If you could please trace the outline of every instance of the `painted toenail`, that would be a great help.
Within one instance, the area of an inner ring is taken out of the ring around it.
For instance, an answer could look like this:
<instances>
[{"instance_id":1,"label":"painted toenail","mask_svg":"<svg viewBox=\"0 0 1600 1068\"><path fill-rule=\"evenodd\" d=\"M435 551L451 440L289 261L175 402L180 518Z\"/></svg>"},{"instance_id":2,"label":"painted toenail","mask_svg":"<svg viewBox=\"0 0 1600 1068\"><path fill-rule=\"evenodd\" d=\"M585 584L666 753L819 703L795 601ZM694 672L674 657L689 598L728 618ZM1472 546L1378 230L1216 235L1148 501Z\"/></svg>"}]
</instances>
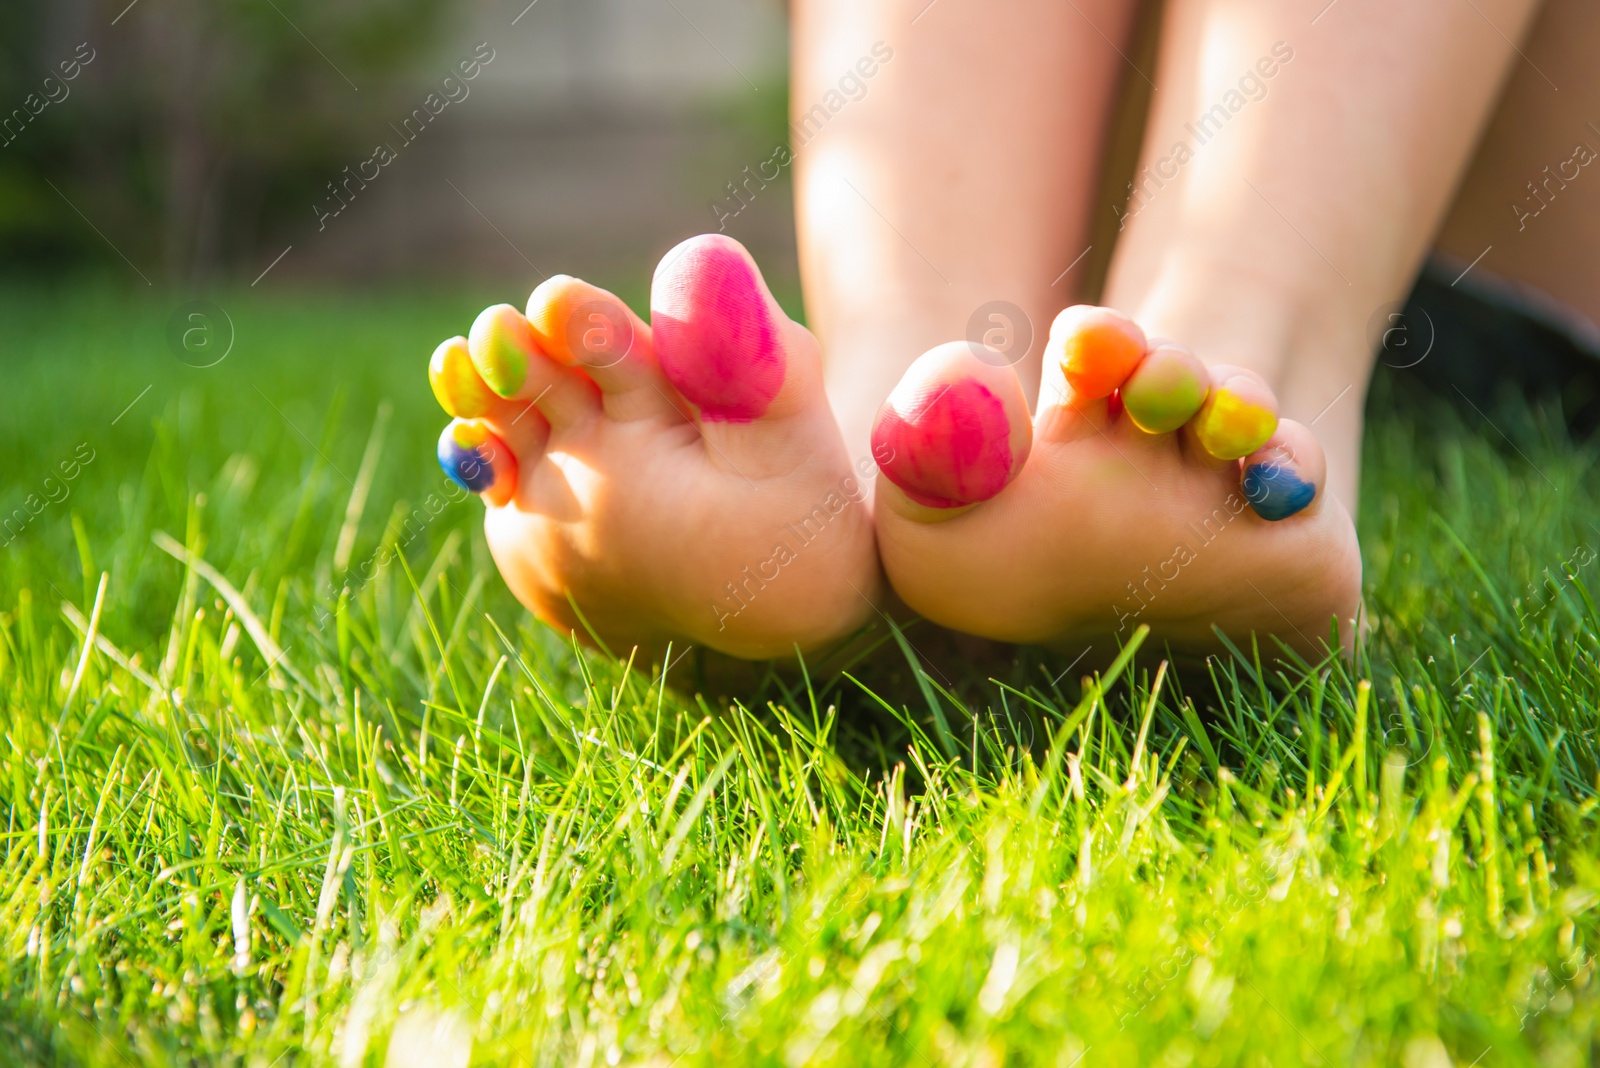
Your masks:
<instances>
[{"instance_id":1,"label":"painted toenail","mask_svg":"<svg viewBox=\"0 0 1600 1068\"><path fill-rule=\"evenodd\" d=\"M916 503L935 508L956 508L987 500L1004 488L1012 471L1011 428L1002 399L979 381L964 379L926 392L901 409L894 408L894 398L883 408L872 436L873 455L889 457L879 465L885 476Z\"/></svg>"},{"instance_id":2,"label":"painted toenail","mask_svg":"<svg viewBox=\"0 0 1600 1068\"><path fill-rule=\"evenodd\" d=\"M447 426L441 435L438 446L438 460L447 477L468 491L478 494L490 494L497 489L505 491L510 477L511 454L502 442L478 422L457 421Z\"/></svg>"},{"instance_id":3,"label":"painted toenail","mask_svg":"<svg viewBox=\"0 0 1600 1068\"><path fill-rule=\"evenodd\" d=\"M1277 412L1262 401L1251 399L1251 395L1266 393L1265 388L1249 378L1235 376L1211 391L1193 422L1196 438L1210 455L1223 460L1235 460L1243 458L1262 446L1276 430L1278 419Z\"/></svg>"},{"instance_id":4,"label":"painted toenail","mask_svg":"<svg viewBox=\"0 0 1600 1068\"><path fill-rule=\"evenodd\" d=\"M466 339L458 336L438 345L429 362L429 381L436 399L448 414L461 418L475 418L486 414L491 410L495 397L483 382L473 364Z\"/></svg>"},{"instance_id":5,"label":"painted toenail","mask_svg":"<svg viewBox=\"0 0 1600 1068\"><path fill-rule=\"evenodd\" d=\"M494 393L506 398L513 397L524 384L535 345L532 330L526 318L512 306L501 303L481 311L471 327L468 344L473 362L482 379Z\"/></svg>"},{"instance_id":6,"label":"painted toenail","mask_svg":"<svg viewBox=\"0 0 1600 1068\"><path fill-rule=\"evenodd\" d=\"M703 420L747 423L763 415L782 387L786 370L780 330L755 269L734 242L697 238L665 262L658 275L652 302L652 324L658 358L667 377L699 410Z\"/></svg>"},{"instance_id":7,"label":"painted toenail","mask_svg":"<svg viewBox=\"0 0 1600 1068\"><path fill-rule=\"evenodd\" d=\"M1052 325L1049 344L1062 369L1065 378L1076 397L1091 401L1108 397L1126 381L1146 353L1146 339L1138 325L1111 309L1077 305L1060 313Z\"/></svg>"},{"instance_id":8,"label":"painted toenail","mask_svg":"<svg viewBox=\"0 0 1600 1068\"><path fill-rule=\"evenodd\" d=\"M1204 366L1196 356L1184 349L1176 347L1159 347L1152 350L1119 390L1124 408L1136 426L1148 433L1168 433L1176 430L1186 423L1199 411L1207 396L1209 385Z\"/></svg>"},{"instance_id":9,"label":"painted toenail","mask_svg":"<svg viewBox=\"0 0 1600 1068\"><path fill-rule=\"evenodd\" d=\"M1263 520L1278 521L1291 517L1306 508L1314 499L1316 492L1315 486L1303 480L1286 464L1273 461L1253 465L1247 468L1241 483L1242 489L1253 509Z\"/></svg>"}]
</instances>

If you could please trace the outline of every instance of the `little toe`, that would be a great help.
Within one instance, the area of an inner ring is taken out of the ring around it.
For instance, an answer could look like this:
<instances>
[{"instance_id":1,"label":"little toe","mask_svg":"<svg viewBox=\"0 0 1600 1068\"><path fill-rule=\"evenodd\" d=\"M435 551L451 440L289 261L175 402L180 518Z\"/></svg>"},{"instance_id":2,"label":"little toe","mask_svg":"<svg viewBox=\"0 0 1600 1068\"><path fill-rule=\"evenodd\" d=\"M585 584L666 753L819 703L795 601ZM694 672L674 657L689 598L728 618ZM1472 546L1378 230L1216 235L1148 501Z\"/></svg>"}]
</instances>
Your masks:
<instances>
[{"instance_id":1,"label":"little toe","mask_svg":"<svg viewBox=\"0 0 1600 1068\"><path fill-rule=\"evenodd\" d=\"M579 369L563 366L543 351L527 318L513 306L502 304L487 308L474 320L466 342L473 365L487 388L500 399L516 402L520 408L536 407L553 427L570 426L592 417L600 411L599 392L594 383Z\"/></svg>"},{"instance_id":2,"label":"little toe","mask_svg":"<svg viewBox=\"0 0 1600 1068\"><path fill-rule=\"evenodd\" d=\"M509 446L481 420L455 419L443 430L438 445L438 460L446 476L466 490L480 495L491 504L501 507L510 501L515 492L519 467L517 457Z\"/></svg>"},{"instance_id":3,"label":"little toe","mask_svg":"<svg viewBox=\"0 0 1600 1068\"><path fill-rule=\"evenodd\" d=\"M1283 420L1267 442L1244 460L1242 466L1241 489L1252 509L1263 519L1276 522L1304 513L1314 513L1322 500L1326 477L1326 462L1323 449L1306 426L1291 420Z\"/></svg>"},{"instance_id":4,"label":"little toe","mask_svg":"<svg viewBox=\"0 0 1600 1068\"><path fill-rule=\"evenodd\" d=\"M898 489L885 494L892 507L915 518L936 519L996 496L1020 471L1032 445L1032 426L1022 386L1012 368L982 359L968 342L951 342L929 351L915 362L880 409L872 435L872 452L887 480Z\"/></svg>"},{"instance_id":5,"label":"little toe","mask_svg":"<svg viewBox=\"0 0 1600 1068\"><path fill-rule=\"evenodd\" d=\"M1236 367L1221 364L1210 367L1211 387L1202 406L1188 426L1193 439L1205 453L1219 461L1241 460L1266 444L1278 426L1278 401L1273 391L1258 374Z\"/></svg>"}]
</instances>

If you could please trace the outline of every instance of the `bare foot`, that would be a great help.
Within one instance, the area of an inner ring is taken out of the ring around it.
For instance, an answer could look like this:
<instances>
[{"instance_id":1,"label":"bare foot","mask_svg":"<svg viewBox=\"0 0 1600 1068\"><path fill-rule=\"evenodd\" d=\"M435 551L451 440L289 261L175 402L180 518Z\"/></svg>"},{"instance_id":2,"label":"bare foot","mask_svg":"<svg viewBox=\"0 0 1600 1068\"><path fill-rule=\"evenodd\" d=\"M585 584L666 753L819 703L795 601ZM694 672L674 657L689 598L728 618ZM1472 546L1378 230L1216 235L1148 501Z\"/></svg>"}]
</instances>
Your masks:
<instances>
[{"instance_id":1,"label":"bare foot","mask_svg":"<svg viewBox=\"0 0 1600 1068\"><path fill-rule=\"evenodd\" d=\"M667 643L699 645L743 658L779 657L817 648L857 629L882 591L867 495L870 458L852 465L823 392L817 344L811 334L782 313L747 252L733 240L710 234L680 244L657 266L648 326L613 295L565 275L546 280L529 297L527 316L504 304L480 314L468 336L442 343L430 363L430 379L441 404L455 418L440 440L439 456L446 473L485 498L488 545L510 589L540 618L560 628L593 634L620 654L635 644L657 654Z\"/></svg>"},{"instance_id":2,"label":"bare foot","mask_svg":"<svg viewBox=\"0 0 1600 1068\"><path fill-rule=\"evenodd\" d=\"M1343 645L1352 642L1362 571L1351 517L1325 490L1326 466L1322 449L1304 425L1277 419L1277 401L1263 379L1250 372L1205 364L1174 342L1148 342L1136 324L1112 310L1080 306L1061 313L1052 329L1036 420L1030 418L1018 377L983 349L963 342L936 347L915 363L881 410L873 434L874 449L889 457L876 497L880 556L894 590L911 608L940 625L994 639L1051 645L1125 639L1140 622L1181 648L1215 648L1214 625L1231 637L1274 635L1307 655L1325 653L1334 619Z\"/></svg>"}]
</instances>

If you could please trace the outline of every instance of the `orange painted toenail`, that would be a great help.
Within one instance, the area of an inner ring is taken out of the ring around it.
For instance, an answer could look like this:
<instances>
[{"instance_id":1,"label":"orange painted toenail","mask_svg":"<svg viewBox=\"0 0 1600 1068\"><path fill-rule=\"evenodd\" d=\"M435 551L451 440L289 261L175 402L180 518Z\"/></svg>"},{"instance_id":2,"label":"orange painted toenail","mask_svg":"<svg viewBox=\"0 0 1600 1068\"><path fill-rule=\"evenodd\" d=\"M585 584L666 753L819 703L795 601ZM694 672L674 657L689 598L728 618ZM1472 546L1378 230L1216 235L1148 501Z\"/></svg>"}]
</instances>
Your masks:
<instances>
[{"instance_id":1,"label":"orange painted toenail","mask_svg":"<svg viewBox=\"0 0 1600 1068\"><path fill-rule=\"evenodd\" d=\"M563 364L595 368L612 367L628 356L635 344L633 319L621 301L595 286L567 276L556 276L541 284L529 299L528 319L538 345L550 357Z\"/></svg>"},{"instance_id":2,"label":"orange painted toenail","mask_svg":"<svg viewBox=\"0 0 1600 1068\"><path fill-rule=\"evenodd\" d=\"M474 418L487 414L492 408L495 398L493 392L484 384L472 362L466 339L458 336L438 345L429 362L429 380L435 397L448 414L462 418Z\"/></svg>"},{"instance_id":3,"label":"orange painted toenail","mask_svg":"<svg viewBox=\"0 0 1600 1068\"><path fill-rule=\"evenodd\" d=\"M1065 310L1058 315L1051 328L1050 346L1075 397L1087 400L1098 400L1109 396L1127 380L1146 353L1146 339L1138 325L1111 309L1080 305Z\"/></svg>"}]
</instances>

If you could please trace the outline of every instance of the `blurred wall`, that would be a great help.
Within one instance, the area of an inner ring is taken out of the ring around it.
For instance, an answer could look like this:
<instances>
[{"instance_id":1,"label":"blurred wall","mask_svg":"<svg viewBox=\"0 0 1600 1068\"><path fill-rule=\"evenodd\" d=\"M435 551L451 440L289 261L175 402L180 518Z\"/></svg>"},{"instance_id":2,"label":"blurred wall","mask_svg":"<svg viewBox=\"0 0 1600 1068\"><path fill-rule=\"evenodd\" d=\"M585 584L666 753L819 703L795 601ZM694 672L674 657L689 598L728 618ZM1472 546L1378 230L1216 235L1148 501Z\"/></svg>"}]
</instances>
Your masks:
<instances>
[{"instance_id":1,"label":"blurred wall","mask_svg":"<svg viewBox=\"0 0 1600 1068\"><path fill-rule=\"evenodd\" d=\"M445 114L383 183L365 212L352 210L343 232L311 244L307 267L343 273L428 270L447 265L481 274L630 273L645 277L661 253L686 235L718 228L710 202L727 196L725 186L784 140L786 33L781 3L764 0L540 0L528 8L526 1L477 0L459 6L448 43L436 50L433 66L440 71L484 41L496 55L454 114ZM767 190L728 229L784 273L793 259L791 195L786 181Z\"/></svg>"},{"instance_id":2,"label":"blurred wall","mask_svg":"<svg viewBox=\"0 0 1600 1068\"><path fill-rule=\"evenodd\" d=\"M0 5L0 271L93 270L192 288L228 278L277 284L292 280L494 277L518 288L556 271L645 280L655 259L678 239L719 226L710 204L786 138L786 28L780 0L134 0L53 0L47 5ZM726 227L783 274L793 273L792 211L786 173ZM60 66L81 46L95 57L66 80Z\"/></svg>"}]
</instances>

